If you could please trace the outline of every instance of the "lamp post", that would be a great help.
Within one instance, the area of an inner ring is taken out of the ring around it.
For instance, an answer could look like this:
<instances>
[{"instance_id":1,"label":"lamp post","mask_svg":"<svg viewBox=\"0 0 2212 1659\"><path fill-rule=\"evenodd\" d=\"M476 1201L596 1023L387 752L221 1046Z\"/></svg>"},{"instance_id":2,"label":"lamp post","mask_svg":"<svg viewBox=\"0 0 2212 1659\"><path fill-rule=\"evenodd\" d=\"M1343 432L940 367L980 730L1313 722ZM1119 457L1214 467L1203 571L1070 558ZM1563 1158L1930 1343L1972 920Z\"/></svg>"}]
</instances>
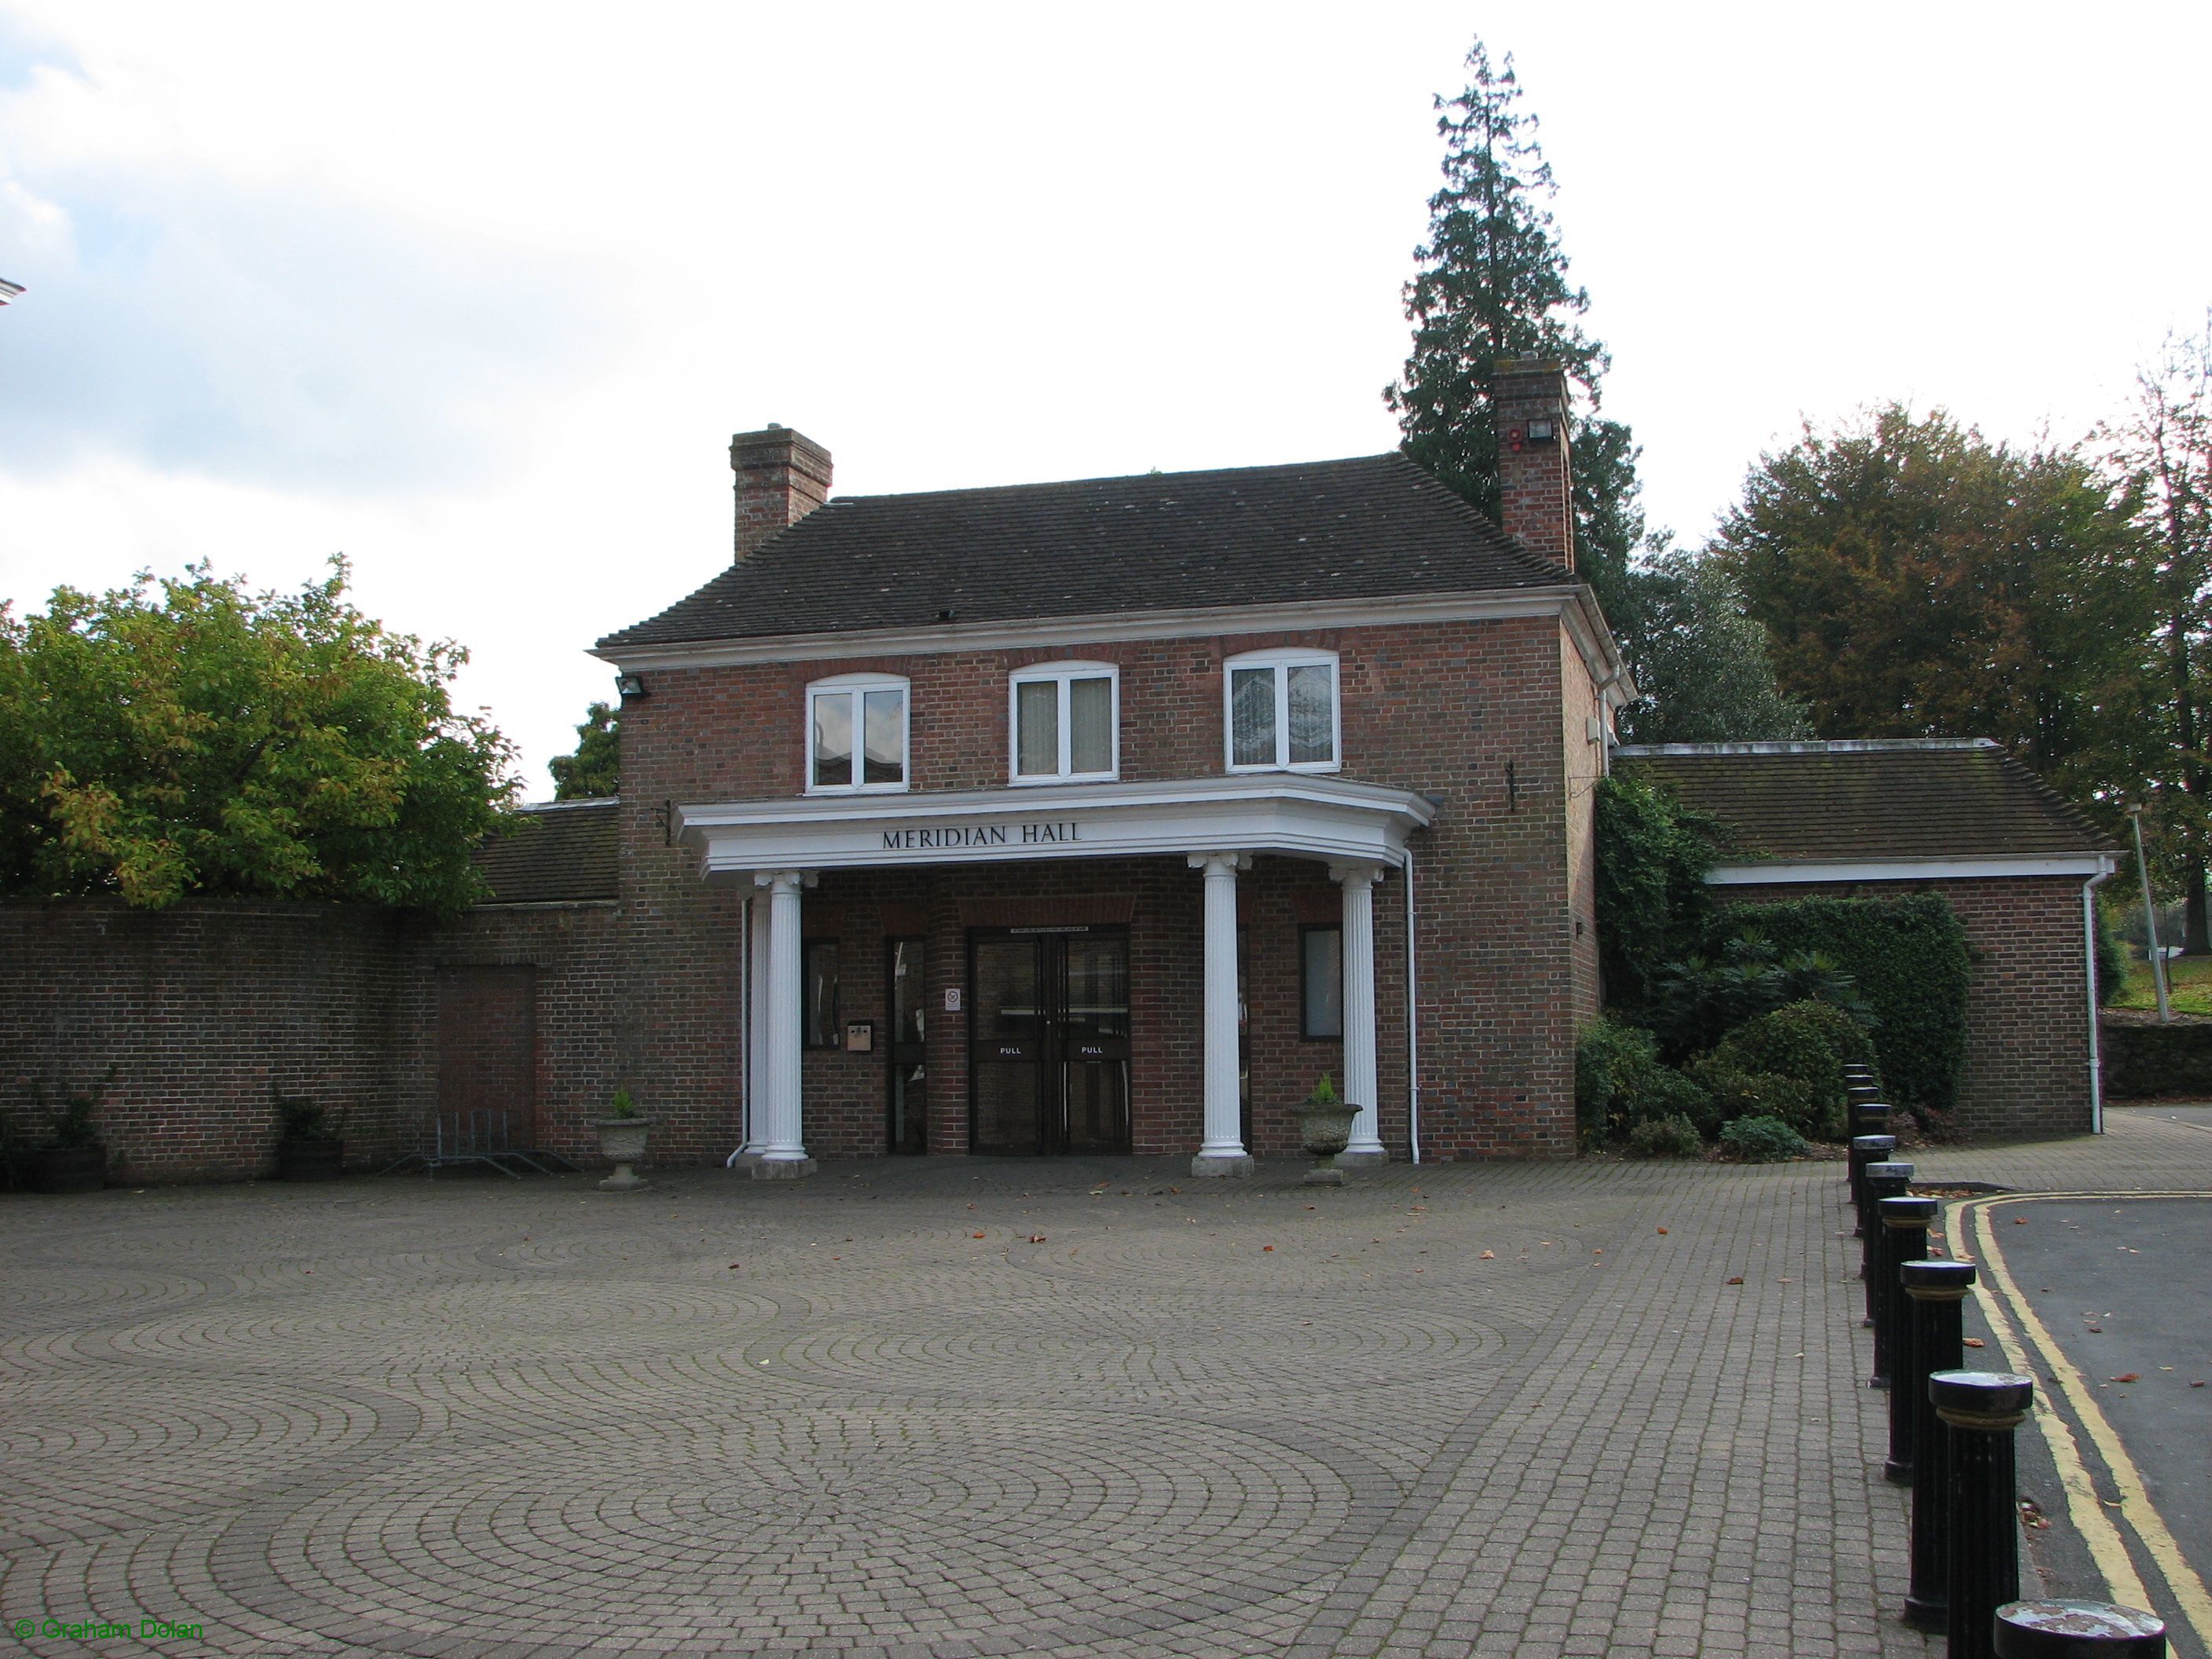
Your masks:
<instances>
[{"instance_id":1,"label":"lamp post","mask_svg":"<svg viewBox=\"0 0 2212 1659\"><path fill-rule=\"evenodd\" d=\"M2165 960L2159 939L2155 911L2145 854L2141 822L2143 807L2140 804L2129 806L2132 825L2144 907L2148 948L2152 965L2160 1022L2169 1024L2171 1018Z\"/></svg>"}]
</instances>

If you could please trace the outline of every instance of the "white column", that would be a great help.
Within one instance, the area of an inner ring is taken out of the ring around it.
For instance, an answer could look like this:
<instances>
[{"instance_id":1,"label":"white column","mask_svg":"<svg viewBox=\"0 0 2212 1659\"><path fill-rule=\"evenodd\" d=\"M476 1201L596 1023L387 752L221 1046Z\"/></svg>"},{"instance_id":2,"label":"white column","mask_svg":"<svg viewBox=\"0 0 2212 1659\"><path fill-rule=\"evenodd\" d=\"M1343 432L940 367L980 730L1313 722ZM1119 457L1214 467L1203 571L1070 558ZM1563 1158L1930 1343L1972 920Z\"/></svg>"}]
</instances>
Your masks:
<instances>
[{"instance_id":1,"label":"white column","mask_svg":"<svg viewBox=\"0 0 2212 1659\"><path fill-rule=\"evenodd\" d=\"M1345 1074L1344 1100L1359 1108L1347 1148L1335 1161L1343 1165L1387 1163L1389 1154L1379 1137L1376 1025L1372 887L1384 872L1377 866L1332 866L1331 874L1342 886L1341 929L1343 1050Z\"/></svg>"},{"instance_id":2,"label":"white column","mask_svg":"<svg viewBox=\"0 0 2212 1659\"><path fill-rule=\"evenodd\" d=\"M816 1166L803 1146L801 1094L802 1010L801 891L807 878L795 870L757 872L756 883L767 890L767 945L765 1012L765 1085L754 1132L759 1160L751 1171L757 1179L810 1175Z\"/></svg>"},{"instance_id":3,"label":"white column","mask_svg":"<svg viewBox=\"0 0 2212 1659\"><path fill-rule=\"evenodd\" d=\"M732 1168L748 1169L757 1163L764 1143L768 1078L769 895L763 890L748 904L749 923L745 945L746 1028L743 1073L744 1082L744 1141L731 1164Z\"/></svg>"},{"instance_id":4,"label":"white column","mask_svg":"<svg viewBox=\"0 0 2212 1659\"><path fill-rule=\"evenodd\" d=\"M1204 871L1204 1140L1191 1168L1195 1176L1249 1175L1254 1164L1242 1142L1240 1116L1237 872L1249 859L1237 854L1194 854L1188 856L1189 866Z\"/></svg>"}]
</instances>

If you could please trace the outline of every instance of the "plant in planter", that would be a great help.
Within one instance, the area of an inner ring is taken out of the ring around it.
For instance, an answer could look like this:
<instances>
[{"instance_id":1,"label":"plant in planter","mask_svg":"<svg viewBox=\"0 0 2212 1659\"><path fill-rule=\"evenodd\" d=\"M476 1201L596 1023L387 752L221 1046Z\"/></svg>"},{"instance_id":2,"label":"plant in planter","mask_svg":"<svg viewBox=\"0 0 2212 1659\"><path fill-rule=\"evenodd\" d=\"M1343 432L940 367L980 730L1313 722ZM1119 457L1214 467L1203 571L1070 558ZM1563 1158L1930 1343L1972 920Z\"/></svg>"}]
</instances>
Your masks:
<instances>
[{"instance_id":1,"label":"plant in planter","mask_svg":"<svg viewBox=\"0 0 2212 1659\"><path fill-rule=\"evenodd\" d=\"M599 1182L602 1190L623 1191L642 1188L650 1183L635 1174L632 1166L643 1157L653 1121L642 1115L627 1087L617 1087L611 1104L609 1116L595 1122L602 1154L615 1164L613 1174Z\"/></svg>"},{"instance_id":2,"label":"plant in planter","mask_svg":"<svg viewBox=\"0 0 2212 1659\"><path fill-rule=\"evenodd\" d=\"M70 1091L64 1085L62 1110L52 1111L43 1083L32 1081L34 1111L46 1118L52 1138L52 1145L33 1149L23 1158L33 1188L46 1193L69 1193L99 1190L105 1185L107 1151L100 1139L94 1114L120 1068L113 1066L90 1091Z\"/></svg>"},{"instance_id":3,"label":"plant in planter","mask_svg":"<svg viewBox=\"0 0 2212 1659\"><path fill-rule=\"evenodd\" d=\"M1346 1149L1358 1108L1341 1100L1328 1073L1324 1073L1306 1100L1292 1109L1301 1121L1303 1146L1316 1160L1316 1166L1304 1176L1304 1185L1345 1185L1345 1173L1332 1161Z\"/></svg>"},{"instance_id":4,"label":"plant in planter","mask_svg":"<svg viewBox=\"0 0 2212 1659\"><path fill-rule=\"evenodd\" d=\"M345 1143L343 1135L343 1118L336 1127L325 1124L324 1109L306 1097L276 1095L271 1090L282 1127L276 1149L278 1178L284 1181L328 1181L340 1178L343 1172Z\"/></svg>"}]
</instances>

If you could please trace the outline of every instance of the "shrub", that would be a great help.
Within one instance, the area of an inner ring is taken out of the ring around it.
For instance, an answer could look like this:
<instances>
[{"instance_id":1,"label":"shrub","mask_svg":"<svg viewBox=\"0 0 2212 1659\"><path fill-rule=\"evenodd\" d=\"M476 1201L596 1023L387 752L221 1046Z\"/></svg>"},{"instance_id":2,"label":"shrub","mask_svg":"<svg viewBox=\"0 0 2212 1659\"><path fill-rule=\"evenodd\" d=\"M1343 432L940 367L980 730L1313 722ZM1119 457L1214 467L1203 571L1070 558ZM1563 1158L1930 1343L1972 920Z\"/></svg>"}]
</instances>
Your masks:
<instances>
[{"instance_id":1,"label":"shrub","mask_svg":"<svg viewBox=\"0 0 2212 1659\"><path fill-rule=\"evenodd\" d=\"M1966 990L1970 957L1964 927L1941 895L1917 894L1898 899L1812 898L1757 906L1756 927L1784 955L1818 951L1850 978L1873 1012L1872 1034L1886 1089L1895 1103L1942 1111L1954 1104L1965 1054Z\"/></svg>"},{"instance_id":2,"label":"shrub","mask_svg":"<svg viewBox=\"0 0 2212 1659\"><path fill-rule=\"evenodd\" d=\"M1586 1144L1598 1144L1642 1122L1660 1117L1684 1117L1707 1134L1717 1128L1719 1121L1709 1095L1696 1081L1660 1063L1656 1040L1650 1031L1610 1018L1601 1018L1585 1028L1577 1049L1577 1095L1578 1129Z\"/></svg>"},{"instance_id":3,"label":"shrub","mask_svg":"<svg viewBox=\"0 0 2212 1659\"><path fill-rule=\"evenodd\" d=\"M1648 1118L1635 1124L1628 1134L1626 1149L1629 1156L1640 1158L1688 1158L1701 1156L1705 1145L1695 1126L1683 1115Z\"/></svg>"},{"instance_id":4,"label":"shrub","mask_svg":"<svg viewBox=\"0 0 2212 1659\"><path fill-rule=\"evenodd\" d=\"M1738 919L1735 934L1719 939L1715 955L1686 957L1667 965L1656 975L1648 1016L1661 1039L1662 1057L1675 1060L1711 1047L1735 1027L1791 1003L1810 1000L1831 1004L1863 1025L1875 1020L1851 976L1825 953L1815 951L1785 951L1753 923Z\"/></svg>"},{"instance_id":5,"label":"shrub","mask_svg":"<svg viewBox=\"0 0 2212 1659\"><path fill-rule=\"evenodd\" d=\"M1742 1161L1757 1163L1783 1161L1801 1156L1808 1150L1808 1142L1787 1123L1771 1116L1747 1116L1729 1123L1721 1133L1721 1142L1724 1148Z\"/></svg>"},{"instance_id":6,"label":"shrub","mask_svg":"<svg viewBox=\"0 0 2212 1659\"><path fill-rule=\"evenodd\" d=\"M1722 1126L1747 1115L1779 1118L1799 1133L1813 1138L1832 1139L1839 1136L1843 1127L1842 1100L1839 1090L1833 1095L1784 1073L1746 1071L1712 1054L1693 1062L1687 1069L1690 1076L1710 1094L1714 1103L1714 1115Z\"/></svg>"},{"instance_id":7,"label":"shrub","mask_svg":"<svg viewBox=\"0 0 2212 1659\"><path fill-rule=\"evenodd\" d=\"M1825 1139L1840 1139L1846 1124L1841 1067L1845 1062L1874 1059L1874 1047L1865 1028L1838 1007L1821 1001L1796 1001L1748 1022L1729 1034L1713 1051L1714 1063L1733 1073L1785 1078L1802 1086L1815 1103L1813 1117L1796 1124L1803 1132Z\"/></svg>"}]
</instances>

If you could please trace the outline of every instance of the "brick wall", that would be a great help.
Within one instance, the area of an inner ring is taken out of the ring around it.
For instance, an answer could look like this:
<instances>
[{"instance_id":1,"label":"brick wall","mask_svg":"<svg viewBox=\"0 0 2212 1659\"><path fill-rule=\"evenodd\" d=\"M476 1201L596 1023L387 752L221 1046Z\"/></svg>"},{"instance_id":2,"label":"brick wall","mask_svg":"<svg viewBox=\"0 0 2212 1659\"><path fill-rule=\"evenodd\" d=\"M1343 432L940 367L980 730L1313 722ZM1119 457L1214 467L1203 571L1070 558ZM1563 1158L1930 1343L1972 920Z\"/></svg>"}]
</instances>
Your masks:
<instances>
[{"instance_id":1,"label":"brick wall","mask_svg":"<svg viewBox=\"0 0 2212 1659\"><path fill-rule=\"evenodd\" d=\"M1774 902L1818 896L1887 898L1927 890L1944 896L1960 916L1975 957L1970 969L1966 1021L1967 1048L1958 1108L1960 1127L1982 1135L2039 1136L2087 1133L2093 1126L2089 1069L2089 1018L2080 878L1990 878L1729 887L1716 890L1729 902Z\"/></svg>"},{"instance_id":2,"label":"brick wall","mask_svg":"<svg viewBox=\"0 0 2212 1659\"><path fill-rule=\"evenodd\" d=\"M153 913L100 898L0 903L0 1103L15 1112L18 1131L43 1140L43 1127L28 1122L29 1079L82 1089L117 1066L98 1119L114 1179L136 1182L240 1179L271 1171L278 1127L272 1093L309 1097L343 1127L352 1164L367 1165L394 1155L397 1093L405 1063L409 974L426 940L422 927L379 911L266 901L198 899Z\"/></svg>"},{"instance_id":3,"label":"brick wall","mask_svg":"<svg viewBox=\"0 0 2212 1659\"><path fill-rule=\"evenodd\" d=\"M910 778L915 793L1003 787L1007 768L1007 674L1030 664L1073 657L1115 663L1121 674L1121 776L1130 781L1220 775L1223 764L1222 661L1238 652L1294 645L1340 653L1345 776L1421 790L1439 802L1436 823L1413 837L1419 908L1423 1139L1426 1157L1572 1154L1572 1030L1597 1004L1587 823L1597 759L1583 726L1592 693L1555 617L1121 641L1060 650L970 651L796 664L654 670L650 696L625 705L622 872L627 995L617 1062L666 1122L669 1155L720 1158L741 1133L738 988L744 893L703 885L695 852L668 845L660 815L667 804L787 798L804 792L805 687L832 674L877 671L911 680ZM864 916L869 904L915 907L927 915L933 981L957 983L965 972L963 905L984 897L1133 900L1137 990L1160 1004L1138 1052L1139 1150L1184 1152L1198 1145L1200 877L1176 857L1111 865L1079 860L911 874L858 872L827 875L804 907L845 906L848 960L867 963L850 1016L878 1020L880 924ZM1318 865L1267 859L1240 883L1240 913L1249 928L1255 1100L1298 1100L1324 1065L1341 1079L1341 1050L1296 1038L1296 923L1304 906L1333 918L1337 892ZM810 1054L805 1075L807 1144L817 1153L875 1152L883 1145L882 1058ZM1407 1115L1402 878L1395 873L1376 889L1379 1066L1385 1141L1402 1150ZM933 1146L949 1152L965 1146L965 1067L934 1052L931 1062ZM1262 1118L1261 1148L1288 1147L1286 1121Z\"/></svg>"},{"instance_id":4,"label":"brick wall","mask_svg":"<svg viewBox=\"0 0 2212 1659\"><path fill-rule=\"evenodd\" d=\"M442 927L375 909L270 901L192 899L161 912L137 911L113 900L74 899L0 903L0 1099L27 1139L45 1139L28 1115L33 1078L53 1091L88 1086L117 1066L97 1119L114 1180L150 1183L246 1179L272 1173L278 1129L274 1095L312 1099L345 1134L349 1168L376 1169L426 1141L438 1087L439 969L448 966L528 964L534 971L532 1051L541 1142L580 1161L597 1158L589 1121L610 1096L619 981L611 903L479 910Z\"/></svg>"}]
</instances>

